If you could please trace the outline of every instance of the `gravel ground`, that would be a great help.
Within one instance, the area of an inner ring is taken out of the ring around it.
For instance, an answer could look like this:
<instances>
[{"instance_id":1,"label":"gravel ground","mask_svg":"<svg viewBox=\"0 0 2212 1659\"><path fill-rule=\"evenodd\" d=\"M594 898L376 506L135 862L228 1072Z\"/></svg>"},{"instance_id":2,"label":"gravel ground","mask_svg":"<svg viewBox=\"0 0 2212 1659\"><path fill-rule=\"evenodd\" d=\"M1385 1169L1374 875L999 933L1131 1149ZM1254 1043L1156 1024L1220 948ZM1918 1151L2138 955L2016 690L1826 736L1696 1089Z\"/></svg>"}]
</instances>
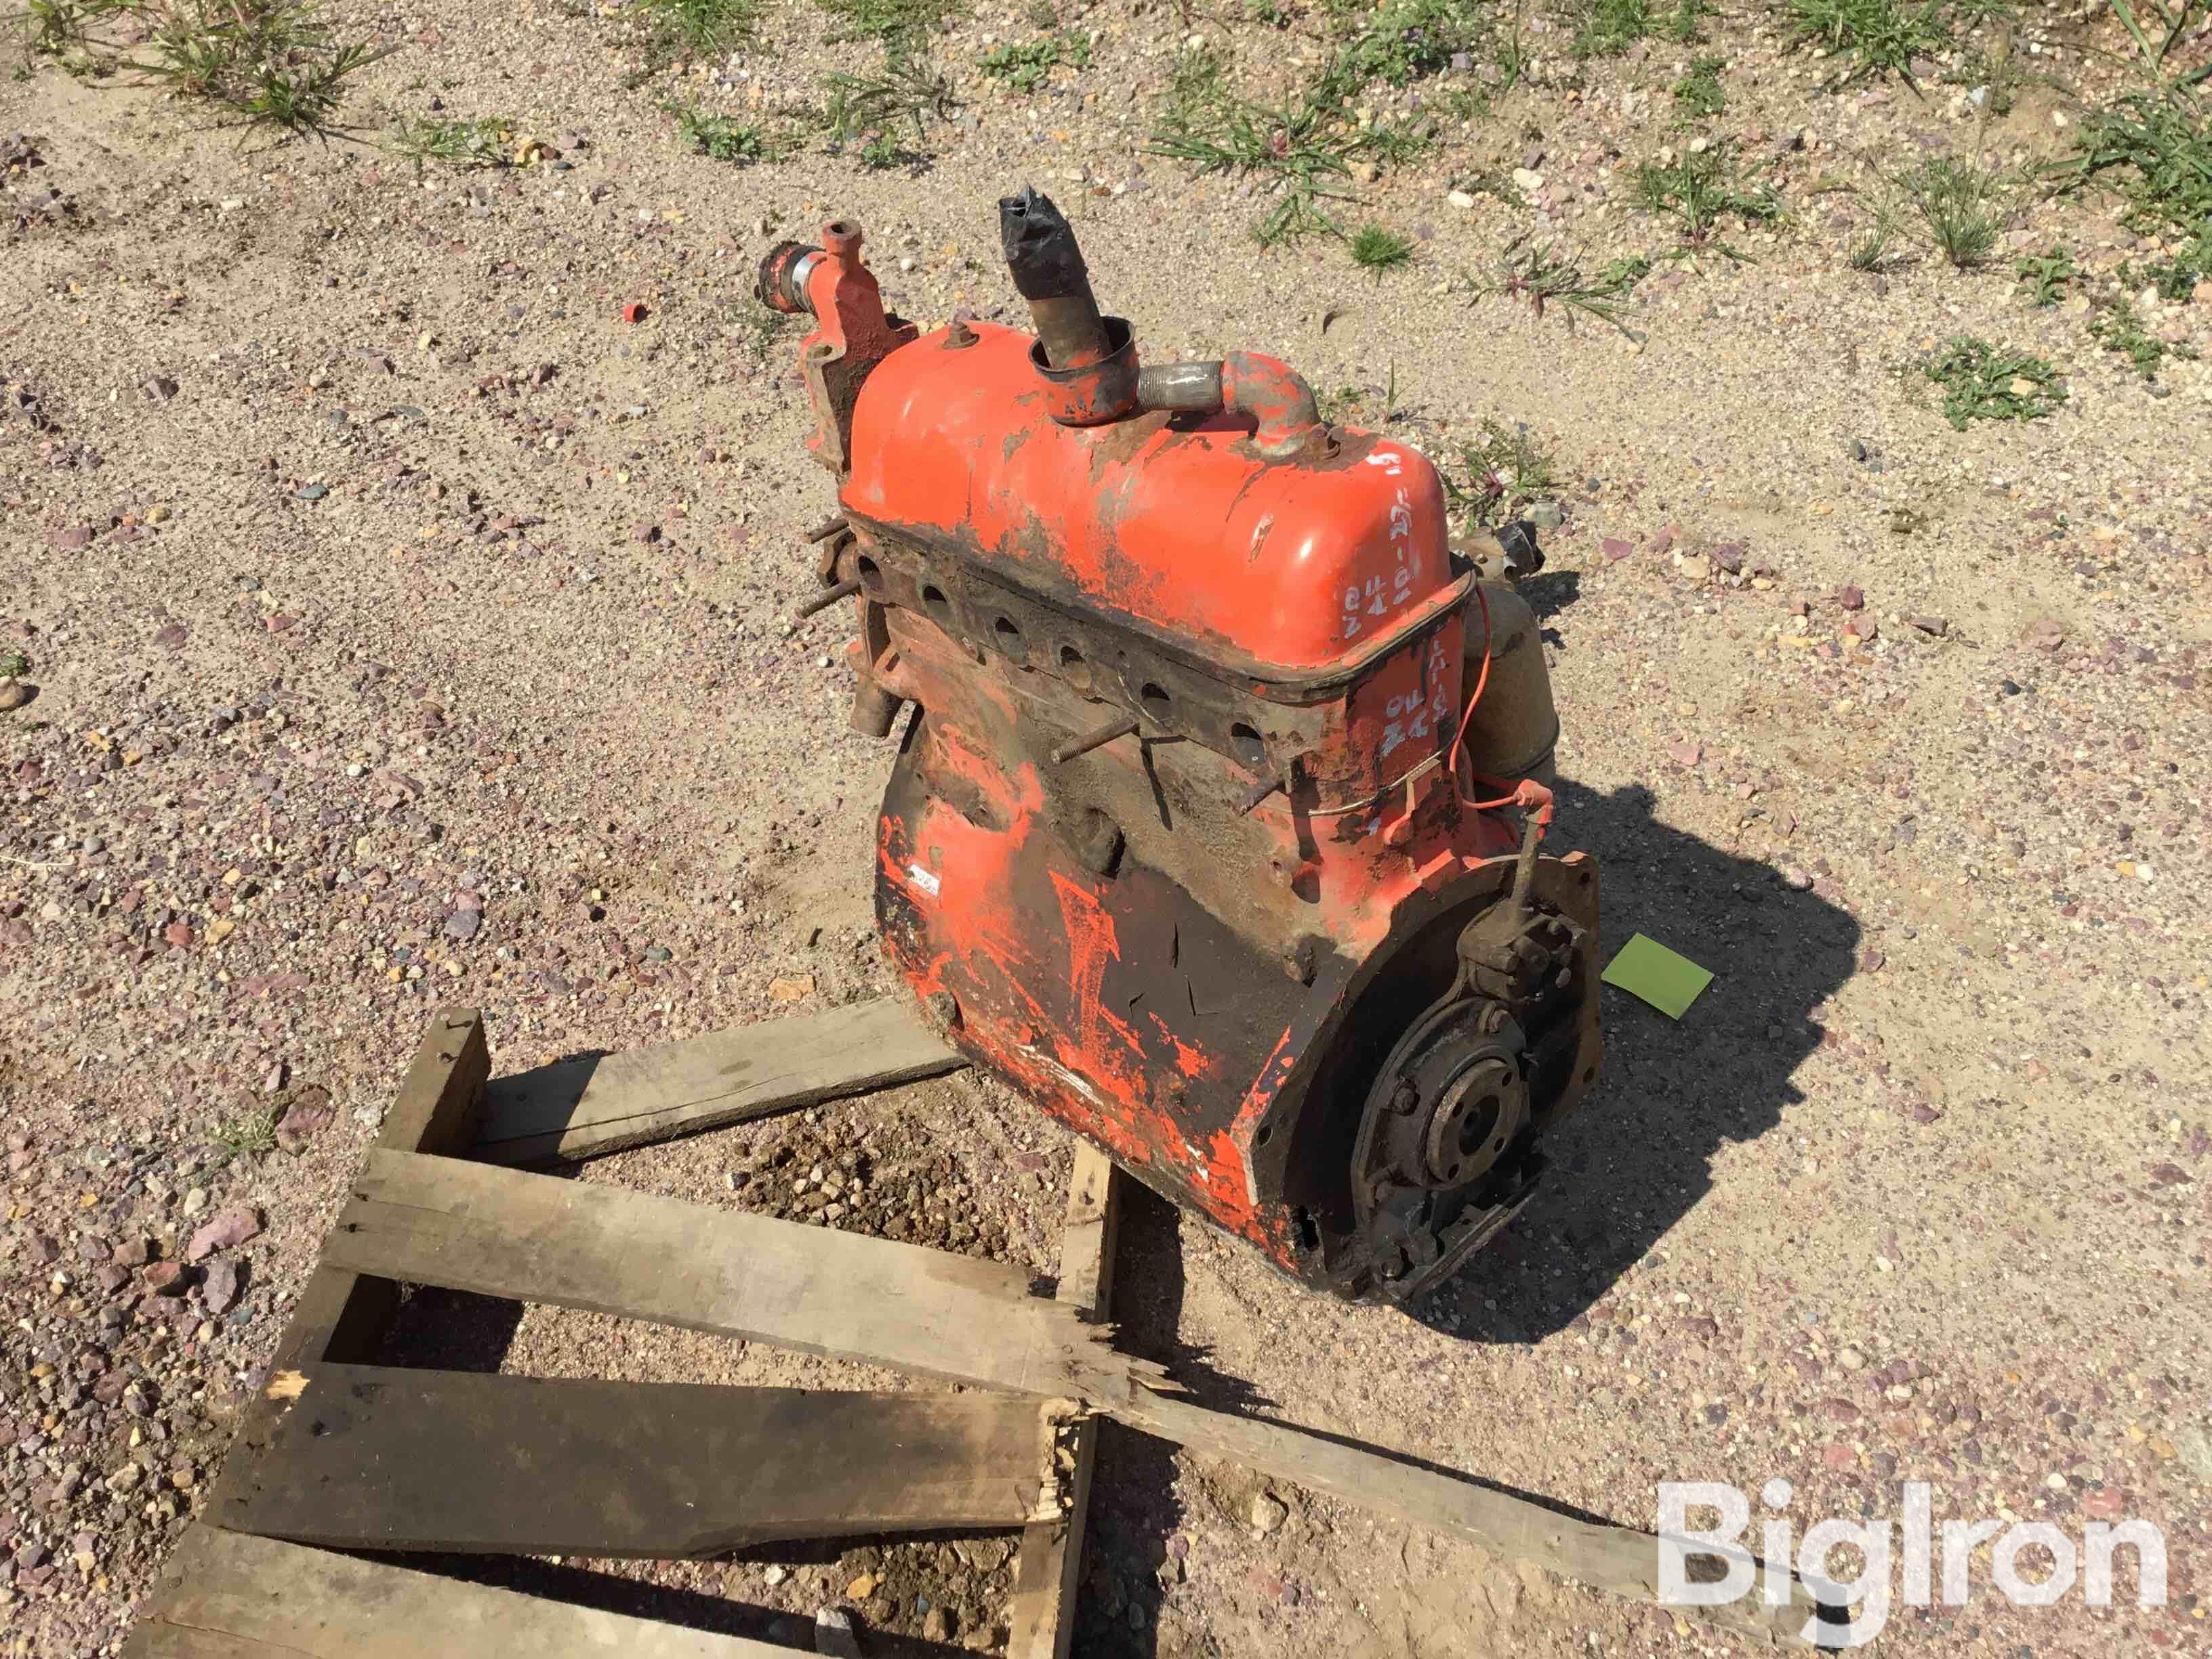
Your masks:
<instances>
[{"instance_id":1,"label":"gravel ground","mask_svg":"<svg viewBox=\"0 0 2212 1659\"><path fill-rule=\"evenodd\" d=\"M1590 265L1666 244L1616 169L1692 141L1667 108L1689 50L1656 43L1504 98L1431 154L1356 186L1416 254L1372 282L1326 240L1260 256L1246 233L1265 201L1142 152L1172 54L1194 33L1241 51L1254 86L1295 82L1304 37L1112 0L1085 14L1093 63L1022 96L974 67L1032 24L986 4L937 44L964 101L915 168L875 172L818 149L741 168L688 151L658 106L674 95L772 120L871 54L792 7L755 53L635 86L619 16L427 4L345 21L401 48L362 75L352 115L502 114L559 149L529 167L424 173L370 146L241 141L189 106L41 70L0 86L9 191L63 193L0 231L0 650L28 660L0 721L0 1127L9 1164L0 1256L0 1620L17 1654L111 1652L199 1495L432 1007L481 1006L501 1071L889 992L866 890L885 749L848 733L840 618L786 626L831 488L806 455L793 333L769 338L745 296L764 244L842 214L865 223L890 297L912 316L1012 315L991 202L1028 177L1075 213L1098 289L1155 357L1266 349L1442 455L1496 416L1557 453L1563 520L1535 581L1566 727L1559 839L1603 860L1607 939L1644 929L1714 969L1715 985L1678 1024L1609 991L1601 1082L1559 1139L1559 1178L1504 1241L1413 1316L1321 1301L1141 1194L1130 1207L1117 1307L1128 1340L1221 1406L1246 1401L1644 1526L1662 1480L1791 1480L1793 1518L1896 1515L1901 1481L1931 1480L1937 1517L2149 1518L2166 1534L2169 1605L2016 1608L1993 1595L1893 1617L1896 1647L2012 1659L2212 1652L2200 1588L2212 1550L2212 1407L2203 1371L2212 1143L2205 1048L2212 364L2179 359L2148 385L2088 339L2079 307L2032 308L2007 268L2016 252L2067 246L2099 292L2143 247L2107 199L2024 202L1990 271L1850 269L1865 203L1835 188L1924 155L2051 155L2072 103L2039 82L1984 130L1941 76L1831 93L1755 15L1713 24L1731 104L1713 127L1776 167L1792 217L1644 281L1616 331L1455 288L1515 234L1565 238ZM1686 1655L1718 1650L1693 1628L1109 1430L1079 1626L1081 1654ZM988 1081L968 1078L599 1163L585 1177L884 1231L1050 1269L1068 1158L1060 1134ZM988 1648L1007 1588L1004 1539L872 1544L627 1571L489 1563L484 1573L726 1628L800 1632L815 1607ZM415 1359L560 1373L894 1387L896 1379L701 1337L422 1295L399 1334ZM1960 331L2019 344L2061 365L2071 395L2051 420L1951 429L1912 363ZM2044 58L2063 87L2112 88L2104 29L2057 18ZM2212 296L2140 309L2173 343L2212 345Z\"/></svg>"}]
</instances>

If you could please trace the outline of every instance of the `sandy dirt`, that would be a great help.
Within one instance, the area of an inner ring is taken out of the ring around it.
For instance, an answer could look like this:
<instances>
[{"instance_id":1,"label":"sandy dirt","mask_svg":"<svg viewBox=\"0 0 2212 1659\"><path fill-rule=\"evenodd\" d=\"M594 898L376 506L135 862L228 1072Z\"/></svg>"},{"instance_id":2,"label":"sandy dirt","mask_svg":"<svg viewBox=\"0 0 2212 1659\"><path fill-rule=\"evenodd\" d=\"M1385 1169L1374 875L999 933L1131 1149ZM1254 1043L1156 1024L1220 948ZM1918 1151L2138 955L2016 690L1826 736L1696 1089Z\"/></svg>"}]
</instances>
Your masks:
<instances>
[{"instance_id":1,"label":"sandy dirt","mask_svg":"<svg viewBox=\"0 0 2212 1659\"><path fill-rule=\"evenodd\" d=\"M1555 1141L1557 1178L1503 1241L1412 1314L1325 1301L1141 1193L1125 1227L1116 1311L1133 1350L1168 1362L1207 1404L1263 1407L1646 1528L1661 1480L1792 1481L1791 1519L1896 1516L1905 1480L1932 1481L1936 1516L2153 1520L2166 1537L2168 1605L2112 1608L2009 1607L1978 1562L1966 1605L1896 1612L1893 1649L2018 1659L2212 1652L2201 1589L2212 1556L2211 1100L2206 1082L2212 362L2171 359L2151 386L2011 280L2014 255L2063 243L2101 284L2142 247L2106 198L2024 202L1990 270L1849 268L1864 207L1831 186L1923 154L2054 155L2066 95L2038 85L1979 132L1948 85L1819 90L1820 70L1749 17L1715 23L1732 104L1716 125L1774 167L1792 216L1646 279L1618 331L1454 289L1516 233L1565 238L1592 263L1672 243L1627 198L1626 165L1689 142L1666 108L1688 50L1654 42L1450 126L1440 149L1358 186L1368 212L1418 237L1413 262L1372 281L1327 240L1263 255L1247 234L1261 199L1143 152L1172 52L1196 33L1286 78L1296 35L1114 0L1066 21L1099 32L1091 67L1010 94L975 65L1031 24L985 5L935 43L965 103L927 134L928 164L876 172L819 147L742 168L685 149L661 101L772 117L870 54L795 6L730 64L634 84L621 20L576 8L425 4L343 20L401 48L363 76L349 111L369 139L398 114L510 115L560 163L424 174L371 143L280 143L210 128L205 110L45 67L0 86L0 137L21 131L68 209L0 224L0 636L36 694L0 719L0 1118L9 1161L0 1260L0 1622L14 1654L109 1653L199 1498L432 1007L481 1006L500 1071L892 991L870 921L873 817L890 749L849 733L842 614L787 627L832 483L806 455L794 331L769 338L747 297L757 255L836 214L863 222L889 297L913 317L1018 315L994 251L995 196L1031 179L1070 208L1108 307L1133 318L1150 357L1268 350L1443 458L1494 416L1556 453L1563 520L1534 581L1565 727L1557 842L1602 860L1606 938L1648 931L1717 975L1680 1024L1608 990L1601 1081ZM1632 1606L1108 1429L1076 1642L1083 1655L1689 1656L1728 1645L1665 1610ZM738 1206L776 1153L915 1170L944 1201L916 1237L1051 1269L1068 1158L1063 1135L990 1081L964 1078L602 1162L585 1177ZM817 1607L988 1649L1008 1585L1003 1539L777 1551L638 1571L493 1563L487 1575L803 1644ZM470 1363L558 1374L896 1386L885 1377L601 1319L446 1306L425 1294L400 1334L423 1363L463 1363L418 1330L441 1312L477 1333ZM2017 343L2061 365L2071 396L2050 420L1952 429L1913 362L1958 331ZM2143 311L2169 339L2212 349L2212 295ZM1458 187L1503 167L1541 173L1532 204ZM147 1278L221 1223L173 1297ZM2063 19L2063 83L2105 75ZM295 1151L240 1151L280 1109Z\"/></svg>"}]
</instances>

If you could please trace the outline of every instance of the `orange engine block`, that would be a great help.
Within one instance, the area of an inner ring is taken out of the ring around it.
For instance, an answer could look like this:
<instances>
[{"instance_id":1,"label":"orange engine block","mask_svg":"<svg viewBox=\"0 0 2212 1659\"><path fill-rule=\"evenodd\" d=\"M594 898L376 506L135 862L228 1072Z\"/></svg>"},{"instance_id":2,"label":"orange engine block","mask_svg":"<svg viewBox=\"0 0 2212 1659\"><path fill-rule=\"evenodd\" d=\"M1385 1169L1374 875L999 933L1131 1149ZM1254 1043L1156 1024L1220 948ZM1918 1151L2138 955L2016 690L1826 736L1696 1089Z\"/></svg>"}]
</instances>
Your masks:
<instances>
[{"instance_id":1,"label":"orange engine block","mask_svg":"<svg viewBox=\"0 0 2212 1659\"><path fill-rule=\"evenodd\" d=\"M1144 368L1127 322L1099 314L1072 231L1049 200L1029 191L1001 203L1001 239L1036 333L959 318L927 335L885 312L855 226L830 223L818 248L784 243L762 265L763 300L816 319L799 358L817 417L809 445L841 482L815 602L857 599L855 725L888 737L910 703L879 820L876 908L887 949L948 1038L1156 1189L1246 1238L1297 1279L1349 1297L1401 1299L1452 1271L1526 1203L1543 1164L1538 1140L1590 1080L1597 1063L1595 864L1586 854L1541 855L1556 724L1533 615L1511 587L1449 544L1443 487L1425 456L1382 435L1325 424L1300 377L1264 356Z\"/></svg>"}]
</instances>

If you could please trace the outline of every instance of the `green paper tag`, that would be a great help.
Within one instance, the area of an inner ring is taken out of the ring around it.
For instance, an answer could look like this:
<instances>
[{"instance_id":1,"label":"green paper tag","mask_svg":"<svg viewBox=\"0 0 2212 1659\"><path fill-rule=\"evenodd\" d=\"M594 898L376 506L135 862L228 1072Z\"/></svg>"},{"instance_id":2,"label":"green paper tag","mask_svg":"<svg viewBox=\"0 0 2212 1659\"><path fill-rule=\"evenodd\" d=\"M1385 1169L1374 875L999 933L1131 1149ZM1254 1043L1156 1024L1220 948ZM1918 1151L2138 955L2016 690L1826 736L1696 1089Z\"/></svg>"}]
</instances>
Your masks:
<instances>
[{"instance_id":1,"label":"green paper tag","mask_svg":"<svg viewBox=\"0 0 2212 1659\"><path fill-rule=\"evenodd\" d=\"M1603 981L1638 997L1672 1018L1679 1019L1713 979L1711 972L1639 932L1629 939L1602 973Z\"/></svg>"}]
</instances>

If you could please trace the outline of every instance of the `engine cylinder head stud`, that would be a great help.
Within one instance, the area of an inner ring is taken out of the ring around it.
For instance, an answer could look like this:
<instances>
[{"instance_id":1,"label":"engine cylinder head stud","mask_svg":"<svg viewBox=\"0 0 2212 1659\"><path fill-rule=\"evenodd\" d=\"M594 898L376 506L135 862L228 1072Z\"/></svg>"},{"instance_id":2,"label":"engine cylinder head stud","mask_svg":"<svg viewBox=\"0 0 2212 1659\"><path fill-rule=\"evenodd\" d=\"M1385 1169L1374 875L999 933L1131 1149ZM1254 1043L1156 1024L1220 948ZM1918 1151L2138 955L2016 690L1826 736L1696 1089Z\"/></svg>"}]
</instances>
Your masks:
<instances>
[{"instance_id":1,"label":"engine cylinder head stud","mask_svg":"<svg viewBox=\"0 0 2212 1659\"><path fill-rule=\"evenodd\" d=\"M1135 716L1119 717L1054 748L1050 757L1056 766L1138 731L1140 724Z\"/></svg>"},{"instance_id":2,"label":"engine cylinder head stud","mask_svg":"<svg viewBox=\"0 0 2212 1659\"><path fill-rule=\"evenodd\" d=\"M806 619L862 591L863 584L858 578L838 582L805 601L793 613L793 622Z\"/></svg>"}]
</instances>

